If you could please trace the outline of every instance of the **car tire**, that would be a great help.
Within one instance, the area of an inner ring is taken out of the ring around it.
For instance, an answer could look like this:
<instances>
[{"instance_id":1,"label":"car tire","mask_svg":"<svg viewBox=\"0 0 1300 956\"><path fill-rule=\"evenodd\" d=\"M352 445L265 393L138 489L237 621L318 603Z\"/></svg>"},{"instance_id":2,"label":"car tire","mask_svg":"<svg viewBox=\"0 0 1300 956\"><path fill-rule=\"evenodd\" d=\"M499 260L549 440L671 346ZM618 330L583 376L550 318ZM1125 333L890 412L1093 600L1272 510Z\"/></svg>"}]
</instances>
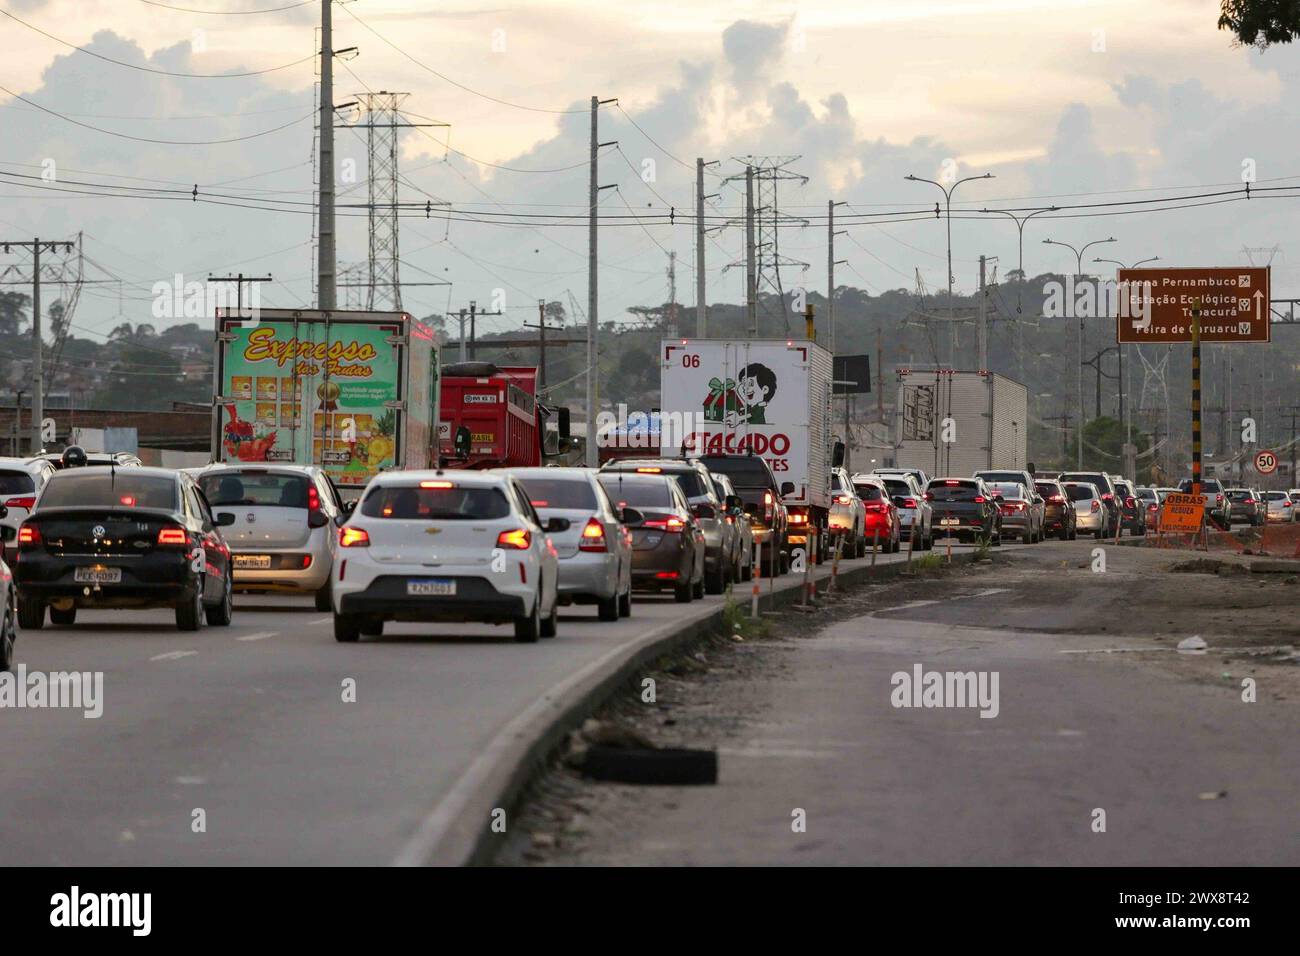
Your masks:
<instances>
[{"instance_id":1,"label":"car tire","mask_svg":"<svg viewBox=\"0 0 1300 956\"><path fill-rule=\"evenodd\" d=\"M216 606L205 608L205 615L207 624L213 626L229 626L233 616L233 586L230 578L227 574L222 600Z\"/></svg>"},{"instance_id":2,"label":"car tire","mask_svg":"<svg viewBox=\"0 0 1300 956\"><path fill-rule=\"evenodd\" d=\"M1133 530L1132 534L1135 536L1145 537L1146 532L1145 526L1141 526Z\"/></svg>"},{"instance_id":3,"label":"car tire","mask_svg":"<svg viewBox=\"0 0 1300 956\"><path fill-rule=\"evenodd\" d=\"M359 624L359 631L363 636L372 637L378 637L382 636L384 627L384 622L382 618L367 618L363 617Z\"/></svg>"},{"instance_id":4,"label":"car tire","mask_svg":"<svg viewBox=\"0 0 1300 956\"><path fill-rule=\"evenodd\" d=\"M674 586L674 598L676 602L684 604L690 603L693 599L694 588L689 576L684 579L679 579L678 583Z\"/></svg>"},{"instance_id":5,"label":"car tire","mask_svg":"<svg viewBox=\"0 0 1300 956\"><path fill-rule=\"evenodd\" d=\"M693 598L699 600L703 599L706 595L707 591L705 577L705 575L702 575L698 583L694 585L692 593Z\"/></svg>"},{"instance_id":6,"label":"car tire","mask_svg":"<svg viewBox=\"0 0 1300 956\"><path fill-rule=\"evenodd\" d=\"M620 595L618 599L619 616L625 618L631 616L632 606L632 595L630 587L627 591Z\"/></svg>"},{"instance_id":7,"label":"car tire","mask_svg":"<svg viewBox=\"0 0 1300 956\"><path fill-rule=\"evenodd\" d=\"M314 592L314 609L319 612L328 612L332 610L332 598L331 583L327 582L326 584Z\"/></svg>"},{"instance_id":8,"label":"car tire","mask_svg":"<svg viewBox=\"0 0 1300 956\"><path fill-rule=\"evenodd\" d=\"M360 620L357 615L336 613L333 618L333 628L336 641L342 643L357 643L361 635Z\"/></svg>"},{"instance_id":9,"label":"car tire","mask_svg":"<svg viewBox=\"0 0 1300 956\"><path fill-rule=\"evenodd\" d=\"M1096 540L1101 540L1104 536L1104 531L1099 530L1093 533Z\"/></svg>"},{"instance_id":10,"label":"car tire","mask_svg":"<svg viewBox=\"0 0 1300 956\"><path fill-rule=\"evenodd\" d=\"M706 570L703 583L704 592L711 595L721 594L725 589L726 584L724 567L720 563L717 569L711 573Z\"/></svg>"},{"instance_id":11,"label":"car tire","mask_svg":"<svg viewBox=\"0 0 1300 956\"><path fill-rule=\"evenodd\" d=\"M1073 534L1069 527L1063 525L1058 534L1059 540L1070 540L1073 538Z\"/></svg>"},{"instance_id":12,"label":"car tire","mask_svg":"<svg viewBox=\"0 0 1300 956\"><path fill-rule=\"evenodd\" d=\"M515 641L521 643L536 643L540 640L541 634L540 607L542 598L539 592L535 600L530 614L524 617L515 619L514 624Z\"/></svg>"},{"instance_id":13,"label":"car tire","mask_svg":"<svg viewBox=\"0 0 1300 956\"><path fill-rule=\"evenodd\" d=\"M542 638L555 638L558 633L558 595L547 618L540 619L540 633ZM615 620L617 619L617 598L614 599L616 609Z\"/></svg>"},{"instance_id":14,"label":"car tire","mask_svg":"<svg viewBox=\"0 0 1300 956\"><path fill-rule=\"evenodd\" d=\"M197 582L193 597L185 599L175 607L175 617L177 630L191 632L199 630L202 624L204 613L202 598L204 584L201 576Z\"/></svg>"},{"instance_id":15,"label":"car tire","mask_svg":"<svg viewBox=\"0 0 1300 956\"><path fill-rule=\"evenodd\" d=\"M4 608L3 618L0 622L0 671L7 672L12 667L14 646L16 642L16 627L14 603L12 591Z\"/></svg>"},{"instance_id":16,"label":"car tire","mask_svg":"<svg viewBox=\"0 0 1300 956\"><path fill-rule=\"evenodd\" d=\"M18 602L18 619L19 627L25 630L34 630L43 628L45 617L45 605L35 600L25 600L20 596Z\"/></svg>"},{"instance_id":17,"label":"car tire","mask_svg":"<svg viewBox=\"0 0 1300 956\"><path fill-rule=\"evenodd\" d=\"M605 622L611 622L619 619L620 596L616 594L607 599L599 599L597 603L598 611L598 620Z\"/></svg>"},{"instance_id":18,"label":"car tire","mask_svg":"<svg viewBox=\"0 0 1300 956\"><path fill-rule=\"evenodd\" d=\"M75 624L77 609L75 605L65 610L62 610L51 606L49 610L50 621L52 624L60 626L70 626Z\"/></svg>"}]
</instances>

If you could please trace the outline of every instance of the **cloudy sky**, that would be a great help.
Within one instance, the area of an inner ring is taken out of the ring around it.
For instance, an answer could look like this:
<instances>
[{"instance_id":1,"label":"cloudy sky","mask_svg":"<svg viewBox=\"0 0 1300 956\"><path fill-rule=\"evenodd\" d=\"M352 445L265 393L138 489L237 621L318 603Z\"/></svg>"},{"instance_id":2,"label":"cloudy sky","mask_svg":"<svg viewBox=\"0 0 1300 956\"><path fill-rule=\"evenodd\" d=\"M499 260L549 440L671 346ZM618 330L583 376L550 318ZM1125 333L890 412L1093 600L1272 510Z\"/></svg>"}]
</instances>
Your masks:
<instances>
[{"instance_id":1,"label":"cloudy sky","mask_svg":"<svg viewBox=\"0 0 1300 956\"><path fill-rule=\"evenodd\" d=\"M744 185L724 182L744 155L787 156L809 182L782 184L782 211L815 217L810 228L782 231L781 253L813 265L785 273L785 284L825 288L827 199L844 200L841 216L932 205L940 190L902 177L995 174L957 189L956 206L1022 208L1170 197L1233 189L1253 175L1256 187L1299 184L1300 50L1242 50L1216 29L1214 0L952 0L773 2L762 0L358 0L334 6L335 48L359 48L336 67L336 104L366 89L403 91L409 121L446 124L401 135L402 199L450 201L453 217L401 220L403 279L453 284L407 288L404 304L420 314L477 303L504 303L506 315L487 327L512 328L534 316L537 298L586 301L587 105L592 94L619 101L601 108L602 167L602 213L691 208L696 155L722 161L707 183L713 217L739 214ZM262 303L287 306L311 303L314 61L319 3L290 0L0 0L0 43L0 226L4 238L85 236L93 274L77 316L77 334L94 336L123 320L149 321L152 284L177 274L200 281L210 272L272 273ZM1274 296L1300 296L1300 253L1286 231L1292 198L1263 198L1169 211L1037 219L1025 229L1026 272L1072 271L1073 255L1041 239L1078 243L1113 235L1118 241L1092 253L1130 261L1155 255L1179 265L1242 264L1248 248L1274 247ZM694 235L690 225L639 226L626 220L601 230L601 320L625 318L625 307L666 301L668 250L678 253L678 302L694 305ZM944 286L945 228L933 218L875 227L860 219L838 241L839 281L875 291L913 286L916 268L932 289ZM979 254L997 256L1003 273L1017 265L1016 228L1005 216L953 223L956 286L972 288ZM743 230L730 227L707 239L709 301L739 301L742 271L722 268L742 254ZM340 204L365 202L365 152L360 133L338 131ZM340 267L365 259L366 221L340 208ZM461 221L487 212L574 215L506 226ZM183 195L195 185L206 196L271 209L189 202ZM177 77L166 73L255 74L235 77Z\"/></svg>"}]
</instances>

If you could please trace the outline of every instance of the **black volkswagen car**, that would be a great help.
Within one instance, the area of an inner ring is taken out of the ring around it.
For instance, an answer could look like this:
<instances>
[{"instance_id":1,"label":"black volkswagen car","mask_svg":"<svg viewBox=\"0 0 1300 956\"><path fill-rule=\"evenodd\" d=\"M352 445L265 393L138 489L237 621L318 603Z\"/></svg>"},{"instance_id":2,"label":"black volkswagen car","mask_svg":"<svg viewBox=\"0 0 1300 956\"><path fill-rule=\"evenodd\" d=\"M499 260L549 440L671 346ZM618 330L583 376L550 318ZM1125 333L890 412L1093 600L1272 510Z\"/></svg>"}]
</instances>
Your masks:
<instances>
[{"instance_id":1,"label":"black volkswagen car","mask_svg":"<svg viewBox=\"0 0 1300 956\"><path fill-rule=\"evenodd\" d=\"M178 629L196 631L204 620L213 625L229 625L232 612L231 555L200 489L188 475L170 469L99 467L67 469L51 476L37 500L34 512L19 528L14 547L14 576L17 587L20 627L31 629L43 627L47 607L53 624L73 625L78 608L174 608Z\"/></svg>"},{"instance_id":2,"label":"black volkswagen car","mask_svg":"<svg viewBox=\"0 0 1300 956\"><path fill-rule=\"evenodd\" d=\"M995 546L1001 545L1001 527L1000 496L995 495L980 478L938 478L930 480L924 498L932 503L932 517L934 534L951 535L965 541L989 543Z\"/></svg>"}]
</instances>

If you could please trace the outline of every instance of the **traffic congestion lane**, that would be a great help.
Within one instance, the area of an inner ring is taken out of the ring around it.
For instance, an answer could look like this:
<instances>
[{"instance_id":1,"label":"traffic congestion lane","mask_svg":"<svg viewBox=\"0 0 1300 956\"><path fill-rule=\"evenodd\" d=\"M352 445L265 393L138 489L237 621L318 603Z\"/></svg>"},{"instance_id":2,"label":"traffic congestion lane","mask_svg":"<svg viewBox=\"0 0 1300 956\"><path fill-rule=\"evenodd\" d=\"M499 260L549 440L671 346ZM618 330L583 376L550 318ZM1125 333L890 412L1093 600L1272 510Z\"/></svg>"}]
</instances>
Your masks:
<instances>
[{"instance_id":1,"label":"traffic congestion lane","mask_svg":"<svg viewBox=\"0 0 1300 956\"><path fill-rule=\"evenodd\" d=\"M638 597L630 619L600 623L591 607L562 609L560 637L533 645L516 645L510 628L481 625L389 624L383 637L348 646L334 642L330 617L314 611L306 599L240 596L232 626L177 633L169 611L82 611L75 627L20 632L16 658L31 671L101 671L103 676L103 716L93 720L69 710L11 710L0 750L7 772L0 793L10 810L0 822L6 862L32 864L218 863L389 864L501 728L577 670L651 629L715 609L721 597L685 607L668 598ZM877 556L878 563L905 561L906 552ZM345 701L346 681L354 681L355 701ZM785 575L779 584L794 585L799 576ZM736 599L748 598L748 585L741 584ZM195 832L200 810L206 830Z\"/></svg>"}]
</instances>

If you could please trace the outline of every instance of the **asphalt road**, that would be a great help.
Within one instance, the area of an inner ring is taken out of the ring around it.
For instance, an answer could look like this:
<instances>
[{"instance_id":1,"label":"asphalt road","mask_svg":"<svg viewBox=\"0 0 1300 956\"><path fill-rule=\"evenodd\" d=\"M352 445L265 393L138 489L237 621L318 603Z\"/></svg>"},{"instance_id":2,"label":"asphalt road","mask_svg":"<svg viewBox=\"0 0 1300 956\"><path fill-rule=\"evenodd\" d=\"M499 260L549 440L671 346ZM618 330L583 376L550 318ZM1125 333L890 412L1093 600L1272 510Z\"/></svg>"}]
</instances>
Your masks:
<instances>
[{"instance_id":1,"label":"asphalt road","mask_svg":"<svg viewBox=\"0 0 1300 956\"><path fill-rule=\"evenodd\" d=\"M29 670L103 672L103 715L89 720L80 711L1 709L0 762L5 769L0 785L0 863L103 865L283 864L382 865L409 858L413 837L504 725L577 670L656 625L698 612L702 605L679 606L669 598L636 598L632 617L613 624L597 622L594 607L571 608L561 615L559 637L532 645L514 644L509 627L389 624L383 637L345 646L333 640L330 617L312 609L308 599L238 596L233 626L180 634L169 611L81 611L75 627L20 632L15 659ZM355 702L344 702L344 681L355 680ZM206 830L194 833L195 810L202 810Z\"/></svg>"}]
</instances>

